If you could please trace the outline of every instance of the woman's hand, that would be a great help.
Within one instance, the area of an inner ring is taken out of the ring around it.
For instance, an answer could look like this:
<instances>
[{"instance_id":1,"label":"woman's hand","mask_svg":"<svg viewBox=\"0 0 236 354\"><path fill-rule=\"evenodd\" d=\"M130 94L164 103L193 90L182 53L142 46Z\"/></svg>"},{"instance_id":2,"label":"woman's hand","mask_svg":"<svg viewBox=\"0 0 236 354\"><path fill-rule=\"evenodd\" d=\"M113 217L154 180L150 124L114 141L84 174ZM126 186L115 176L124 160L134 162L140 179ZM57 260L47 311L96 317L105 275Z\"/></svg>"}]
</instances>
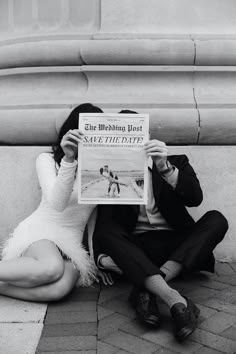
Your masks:
<instances>
[{"instance_id":1,"label":"woman's hand","mask_svg":"<svg viewBox=\"0 0 236 354\"><path fill-rule=\"evenodd\" d=\"M99 269L97 271L97 276L96 281L99 283L101 280L104 285L113 285L114 283L114 282L110 273L102 271L103 270Z\"/></svg>"},{"instance_id":2,"label":"woman's hand","mask_svg":"<svg viewBox=\"0 0 236 354\"><path fill-rule=\"evenodd\" d=\"M78 146L83 140L83 136L84 136L83 132L78 129L72 129L74 130L69 130L63 137L60 145L64 153L65 154L64 159L66 162L73 162L76 157L77 157L78 151Z\"/></svg>"}]
</instances>

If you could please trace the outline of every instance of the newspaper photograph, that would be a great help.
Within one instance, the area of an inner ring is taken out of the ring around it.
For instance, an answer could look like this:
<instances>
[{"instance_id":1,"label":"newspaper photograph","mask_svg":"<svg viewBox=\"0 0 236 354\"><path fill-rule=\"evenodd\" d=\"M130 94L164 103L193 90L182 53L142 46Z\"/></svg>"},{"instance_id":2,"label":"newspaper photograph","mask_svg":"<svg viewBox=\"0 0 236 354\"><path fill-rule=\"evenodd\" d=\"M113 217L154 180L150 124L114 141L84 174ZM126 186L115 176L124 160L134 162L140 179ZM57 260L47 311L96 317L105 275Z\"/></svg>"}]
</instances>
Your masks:
<instances>
[{"instance_id":1,"label":"newspaper photograph","mask_svg":"<svg viewBox=\"0 0 236 354\"><path fill-rule=\"evenodd\" d=\"M79 145L78 184L78 202L81 204L147 204L147 157L143 147L144 143L149 139L149 114L130 114L84 113L80 115L79 124L79 128L84 134L83 144Z\"/></svg>"}]
</instances>

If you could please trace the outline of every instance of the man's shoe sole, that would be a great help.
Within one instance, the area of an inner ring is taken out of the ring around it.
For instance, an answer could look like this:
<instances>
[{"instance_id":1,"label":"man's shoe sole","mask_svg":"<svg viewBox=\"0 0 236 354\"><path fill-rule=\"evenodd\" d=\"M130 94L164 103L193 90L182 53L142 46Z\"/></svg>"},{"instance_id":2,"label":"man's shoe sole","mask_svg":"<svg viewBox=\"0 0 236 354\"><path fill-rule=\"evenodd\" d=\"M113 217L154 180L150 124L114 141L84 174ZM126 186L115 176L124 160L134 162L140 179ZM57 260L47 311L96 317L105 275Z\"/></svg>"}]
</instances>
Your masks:
<instances>
[{"instance_id":1,"label":"man's shoe sole","mask_svg":"<svg viewBox=\"0 0 236 354\"><path fill-rule=\"evenodd\" d=\"M160 319L153 315L151 315L147 317L145 317L141 315L136 312L137 313L137 317L140 321L141 322L153 327L159 327L161 322Z\"/></svg>"},{"instance_id":2,"label":"man's shoe sole","mask_svg":"<svg viewBox=\"0 0 236 354\"><path fill-rule=\"evenodd\" d=\"M135 301L135 296L133 296L132 291L128 298L128 300L131 305L136 312L137 317L139 321L153 327L159 327L161 322L161 319L155 316L156 315L151 315L147 317L146 317L141 314L136 310Z\"/></svg>"},{"instance_id":3,"label":"man's shoe sole","mask_svg":"<svg viewBox=\"0 0 236 354\"><path fill-rule=\"evenodd\" d=\"M179 340L177 341L182 341L186 339L189 335L191 335L196 328L197 326L197 322L196 325L194 327L190 328L186 328L186 327L181 329L177 334L176 332L176 338Z\"/></svg>"}]
</instances>

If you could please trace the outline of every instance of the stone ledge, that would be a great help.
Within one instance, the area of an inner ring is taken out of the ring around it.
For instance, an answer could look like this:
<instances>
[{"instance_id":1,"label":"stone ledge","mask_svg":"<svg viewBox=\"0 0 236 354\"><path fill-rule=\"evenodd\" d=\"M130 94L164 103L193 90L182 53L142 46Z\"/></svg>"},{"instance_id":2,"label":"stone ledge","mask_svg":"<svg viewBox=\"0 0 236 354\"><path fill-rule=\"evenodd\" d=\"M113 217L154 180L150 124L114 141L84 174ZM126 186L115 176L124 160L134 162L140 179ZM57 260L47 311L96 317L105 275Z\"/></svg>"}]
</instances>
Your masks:
<instances>
[{"instance_id":1,"label":"stone ledge","mask_svg":"<svg viewBox=\"0 0 236 354\"><path fill-rule=\"evenodd\" d=\"M194 37L190 35L185 38L149 38L141 39L128 37L124 39L116 38L89 38L81 39L80 36L69 36L67 39L63 37L49 37L45 35L45 37L32 37L19 39L12 42L0 41L0 69L6 68L40 66L60 66L97 65L142 65L146 66L153 65L186 65L231 66L236 65L236 36L232 38L227 37L225 38Z\"/></svg>"},{"instance_id":2,"label":"stone ledge","mask_svg":"<svg viewBox=\"0 0 236 354\"><path fill-rule=\"evenodd\" d=\"M236 109L222 108L207 109L205 108L196 109L180 108L156 108L146 104L140 104L130 105L118 103L112 105L100 104L100 102L95 102L107 113L115 113L125 108L133 110L142 113L149 113L150 117L150 127L152 136L155 136L169 144L214 145L234 145L236 142L236 134L235 125ZM50 106L43 108L39 107L9 107L9 109L0 108L0 123L1 127L0 134L0 144L18 145L16 144L31 145L44 145L51 144L56 141L61 126L77 102L72 105L62 106L61 108ZM89 101L87 99L81 102Z\"/></svg>"},{"instance_id":3,"label":"stone ledge","mask_svg":"<svg viewBox=\"0 0 236 354\"><path fill-rule=\"evenodd\" d=\"M61 108L61 109L49 107L44 109L38 107L26 109L0 109L0 123L1 127L0 134L0 142L3 144L12 144L35 145L39 144L44 145L51 144L56 141L60 128L64 121L68 116L72 108ZM115 113L125 108L129 108L140 113L150 113L150 127L152 136L158 136L159 139L174 144L198 144L199 126L198 113L196 109L161 109L139 104L131 107L124 104L115 104L115 107L108 107L99 103L95 102L99 106L107 113ZM230 127L224 127L224 131L230 130ZM89 101L87 99L83 102ZM209 122L208 129L210 129Z\"/></svg>"},{"instance_id":4,"label":"stone ledge","mask_svg":"<svg viewBox=\"0 0 236 354\"><path fill-rule=\"evenodd\" d=\"M128 108L141 112L149 113L151 117L151 129L162 139L171 144L236 144L235 123L236 67L202 66L131 66L81 65L82 66L37 67L8 69L0 70L0 116L1 126L0 141L5 144L48 144L55 141L58 129L74 105L85 102L91 102L98 105L107 112L116 112L121 109ZM12 132L11 125L16 128ZM45 125L40 124L40 119ZM19 129L25 126L24 130Z\"/></svg>"}]
</instances>

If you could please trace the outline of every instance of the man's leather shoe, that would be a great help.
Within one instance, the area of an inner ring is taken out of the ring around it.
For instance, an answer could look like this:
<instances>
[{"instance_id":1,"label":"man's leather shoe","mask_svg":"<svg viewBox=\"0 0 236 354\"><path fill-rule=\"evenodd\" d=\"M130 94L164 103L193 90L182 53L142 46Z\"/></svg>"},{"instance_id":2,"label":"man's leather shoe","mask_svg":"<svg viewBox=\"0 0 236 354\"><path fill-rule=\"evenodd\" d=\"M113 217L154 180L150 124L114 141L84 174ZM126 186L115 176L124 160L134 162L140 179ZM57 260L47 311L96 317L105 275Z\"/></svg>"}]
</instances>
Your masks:
<instances>
[{"instance_id":1,"label":"man's leather shoe","mask_svg":"<svg viewBox=\"0 0 236 354\"><path fill-rule=\"evenodd\" d=\"M200 313L200 311L198 307L189 299L185 298L187 303L187 307L182 303L177 303L172 306L170 311L175 325L175 334L176 338L180 341L182 341L186 338L196 329L197 325L197 320Z\"/></svg>"},{"instance_id":2,"label":"man's leather shoe","mask_svg":"<svg viewBox=\"0 0 236 354\"><path fill-rule=\"evenodd\" d=\"M158 327L160 325L161 319L157 304L155 295L151 294L147 290L143 289L139 289L134 287L131 292L129 296L129 301L136 311L137 317L139 320L145 323L154 327Z\"/></svg>"}]
</instances>

